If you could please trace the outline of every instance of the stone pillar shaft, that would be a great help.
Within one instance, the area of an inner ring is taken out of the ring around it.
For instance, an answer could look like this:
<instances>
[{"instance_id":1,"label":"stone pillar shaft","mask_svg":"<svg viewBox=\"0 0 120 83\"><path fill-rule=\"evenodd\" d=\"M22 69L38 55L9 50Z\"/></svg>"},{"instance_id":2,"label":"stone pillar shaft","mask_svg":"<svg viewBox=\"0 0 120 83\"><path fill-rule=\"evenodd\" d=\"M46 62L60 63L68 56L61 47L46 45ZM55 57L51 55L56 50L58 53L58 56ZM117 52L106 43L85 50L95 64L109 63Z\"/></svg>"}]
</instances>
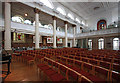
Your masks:
<instances>
[{"instance_id":1,"label":"stone pillar shaft","mask_svg":"<svg viewBox=\"0 0 120 83\"><path fill-rule=\"evenodd\" d=\"M5 48L4 46L5 50L11 50L11 19L10 21L11 17L11 4L9 2L5 2L5 25L4 23L5 29L5 46L4 44Z\"/></svg>"},{"instance_id":2,"label":"stone pillar shaft","mask_svg":"<svg viewBox=\"0 0 120 83\"><path fill-rule=\"evenodd\" d=\"M68 25L66 21L65 26L65 47L68 47L68 42L67 31Z\"/></svg>"},{"instance_id":3,"label":"stone pillar shaft","mask_svg":"<svg viewBox=\"0 0 120 83\"><path fill-rule=\"evenodd\" d=\"M56 48L56 17L53 17L53 48Z\"/></svg>"},{"instance_id":4,"label":"stone pillar shaft","mask_svg":"<svg viewBox=\"0 0 120 83\"><path fill-rule=\"evenodd\" d=\"M37 9L35 9L35 49L39 49L39 42L40 38L39 33L39 12L41 12Z\"/></svg>"}]
</instances>

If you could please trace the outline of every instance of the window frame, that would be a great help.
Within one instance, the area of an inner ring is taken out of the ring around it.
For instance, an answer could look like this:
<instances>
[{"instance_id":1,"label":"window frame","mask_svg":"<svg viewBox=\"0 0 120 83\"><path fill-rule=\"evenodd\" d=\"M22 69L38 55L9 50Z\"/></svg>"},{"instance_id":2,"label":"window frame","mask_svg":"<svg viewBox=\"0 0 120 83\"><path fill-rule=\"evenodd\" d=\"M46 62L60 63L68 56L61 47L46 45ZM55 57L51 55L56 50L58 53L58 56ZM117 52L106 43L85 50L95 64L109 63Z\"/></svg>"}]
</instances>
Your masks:
<instances>
[{"instance_id":1,"label":"window frame","mask_svg":"<svg viewBox=\"0 0 120 83\"><path fill-rule=\"evenodd\" d=\"M113 38L113 46L113 50L119 50L119 46L120 46L119 42L120 42L119 38ZM116 41L118 46L116 46L114 45ZM117 48L116 49L116 47L117 47Z\"/></svg>"},{"instance_id":2,"label":"window frame","mask_svg":"<svg viewBox=\"0 0 120 83\"><path fill-rule=\"evenodd\" d=\"M104 40L105 39L102 38L98 39L98 49L104 49ZM101 44L101 45L100 46L100 44Z\"/></svg>"},{"instance_id":3,"label":"window frame","mask_svg":"<svg viewBox=\"0 0 120 83\"><path fill-rule=\"evenodd\" d=\"M89 39L88 41L89 49L92 50L92 39ZM90 45L89 46L89 44L90 44Z\"/></svg>"},{"instance_id":4,"label":"window frame","mask_svg":"<svg viewBox=\"0 0 120 83\"><path fill-rule=\"evenodd\" d=\"M38 0L45 5L45 6L49 8L54 9L54 6L52 2L50 1L52 0ZM48 2L48 4L45 3ZM47 5L50 4L50 6Z\"/></svg>"},{"instance_id":5,"label":"window frame","mask_svg":"<svg viewBox=\"0 0 120 83\"><path fill-rule=\"evenodd\" d=\"M11 19L13 22L22 23L24 23L25 19L20 15L16 15L11 18ZM13 18L16 18L16 20L17 20L17 16L18 18L22 18L18 20L22 20L20 21L22 22L16 21L13 20Z\"/></svg>"},{"instance_id":6,"label":"window frame","mask_svg":"<svg viewBox=\"0 0 120 83\"><path fill-rule=\"evenodd\" d=\"M65 10L61 7L57 7L56 10L61 14L65 16L66 16L66 14ZM60 10L59 11L59 9L60 9ZM61 10L62 10L62 11L61 12Z\"/></svg>"},{"instance_id":7,"label":"window frame","mask_svg":"<svg viewBox=\"0 0 120 83\"><path fill-rule=\"evenodd\" d=\"M73 21L74 19L74 18L73 14L69 13L68 14L67 16L70 17ZM71 16L69 16L69 15L70 15Z\"/></svg>"},{"instance_id":8,"label":"window frame","mask_svg":"<svg viewBox=\"0 0 120 83\"><path fill-rule=\"evenodd\" d=\"M79 23L80 23L80 21L77 17L75 20Z\"/></svg>"}]
</instances>

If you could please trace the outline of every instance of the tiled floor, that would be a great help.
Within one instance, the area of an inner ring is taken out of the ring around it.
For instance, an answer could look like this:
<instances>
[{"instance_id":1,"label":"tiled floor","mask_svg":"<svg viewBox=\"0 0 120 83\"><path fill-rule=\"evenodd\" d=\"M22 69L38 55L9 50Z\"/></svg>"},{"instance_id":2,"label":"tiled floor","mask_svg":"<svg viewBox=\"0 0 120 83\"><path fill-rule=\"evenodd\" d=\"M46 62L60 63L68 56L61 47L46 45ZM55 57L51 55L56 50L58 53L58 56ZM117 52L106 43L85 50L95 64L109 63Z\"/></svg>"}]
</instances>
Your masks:
<instances>
[{"instance_id":1,"label":"tiled floor","mask_svg":"<svg viewBox=\"0 0 120 83\"><path fill-rule=\"evenodd\" d=\"M15 61L13 62L11 62L11 72L7 77L5 80L6 81L20 81L18 82L23 81L40 81L40 77L39 77L37 72L37 68L36 64L29 66L24 63Z\"/></svg>"}]
</instances>

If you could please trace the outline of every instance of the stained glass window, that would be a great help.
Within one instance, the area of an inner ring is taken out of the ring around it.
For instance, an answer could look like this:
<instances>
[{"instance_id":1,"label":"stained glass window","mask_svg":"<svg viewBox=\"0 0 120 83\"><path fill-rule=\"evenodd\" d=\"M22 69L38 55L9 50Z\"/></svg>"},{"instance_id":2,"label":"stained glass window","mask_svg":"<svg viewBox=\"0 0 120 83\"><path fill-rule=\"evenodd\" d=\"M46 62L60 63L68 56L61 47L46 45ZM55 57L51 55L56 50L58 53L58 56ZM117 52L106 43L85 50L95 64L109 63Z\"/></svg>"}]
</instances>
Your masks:
<instances>
[{"instance_id":1,"label":"stained glass window","mask_svg":"<svg viewBox=\"0 0 120 83\"><path fill-rule=\"evenodd\" d=\"M57 41L57 43L60 43L58 44L62 43L62 39L58 38Z\"/></svg>"},{"instance_id":2,"label":"stained glass window","mask_svg":"<svg viewBox=\"0 0 120 83\"><path fill-rule=\"evenodd\" d=\"M106 22L105 20L100 20L99 22L98 20L97 26L97 30L104 29L106 29L106 25L107 27Z\"/></svg>"},{"instance_id":3,"label":"stained glass window","mask_svg":"<svg viewBox=\"0 0 120 83\"><path fill-rule=\"evenodd\" d=\"M22 33L15 33L14 31L13 36L13 42L25 42L25 35Z\"/></svg>"},{"instance_id":4,"label":"stained glass window","mask_svg":"<svg viewBox=\"0 0 120 83\"><path fill-rule=\"evenodd\" d=\"M53 43L53 38L52 37L48 37L47 39L47 43Z\"/></svg>"}]
</instances>

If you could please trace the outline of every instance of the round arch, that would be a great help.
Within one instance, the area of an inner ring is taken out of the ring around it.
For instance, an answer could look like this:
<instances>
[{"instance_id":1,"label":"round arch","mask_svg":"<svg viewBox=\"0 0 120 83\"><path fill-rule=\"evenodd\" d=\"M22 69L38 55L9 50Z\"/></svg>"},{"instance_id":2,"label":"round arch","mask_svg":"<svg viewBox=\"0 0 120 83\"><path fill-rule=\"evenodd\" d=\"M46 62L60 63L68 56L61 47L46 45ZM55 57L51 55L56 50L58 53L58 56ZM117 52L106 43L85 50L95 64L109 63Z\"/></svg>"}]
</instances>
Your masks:
<instances>
[{"instance_id":1,"label":"round arch","mask_svg":"<svg viewBox=\"0 0 120 83\"><path fill-rule=\"evenodd\" d=\"M40 0L40 2L41 2L46 6L52 9L54 9L54 6L51 0Z\"/></svg>"},{"instance_id":2,"label":"round arch","mask_svg":"<svg viewBox=\"0 0 120 83\"><path fill-rule=\"evenodd\" d=\"M23 16L19 15L16 15L12 17L12 21L22 23L24 23L25 19L24 20Z\"/></svg>"},{"instance_id":3,"label":"round arch","mask_svg":"<svg viewBox=\"0 0 120 83\"><path fill-rule=\"evenodd\" d=\"M62 15L66 15L66 13L63 7L57 7L56 10L60 12Z\"/></svg>"},{"instance_id":4,"label":"round arch","mask_svg":"<svg viewBox=\"0 0 120 83\"><path fill-rule=\"evenodd\" d=\"M68 13L69 14L66 16L70 17L73 21L74 19L74 15L72 13Z\"/></svg>"},{"instance_id":5,"label":"round arch","mask_svg":"<svg viewBox=\"0 0 120 83\"><path fill-rule=\"evenodd\" d=\"M97 30L106 29L107 28L107 24L106 20L102 19L103 20L99 20L97 23Z\"/></svg>"}]
</instances>

